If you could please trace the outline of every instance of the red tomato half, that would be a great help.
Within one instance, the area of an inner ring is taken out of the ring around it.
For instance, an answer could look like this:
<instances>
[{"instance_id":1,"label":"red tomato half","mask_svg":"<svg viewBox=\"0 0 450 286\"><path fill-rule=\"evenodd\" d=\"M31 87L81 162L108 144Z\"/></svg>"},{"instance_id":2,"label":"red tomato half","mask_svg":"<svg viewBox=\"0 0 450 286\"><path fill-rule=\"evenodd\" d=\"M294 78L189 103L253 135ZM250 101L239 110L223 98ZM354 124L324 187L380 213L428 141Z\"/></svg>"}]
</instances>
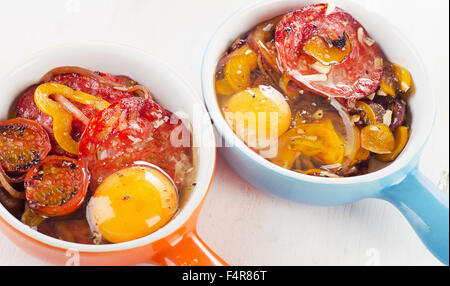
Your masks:
<instances>
[{"instance_id":1,"label":"red tomato half","mask_svg":"<svg viewBox=\"0 0 450 286\"><path fill-rule=\"evenodd\" d=\"M121 100L119 103L112 105L92 118L81 139L79 149L79 159L88 166L91 177L90 190L94 192L107 176L117 171L132 165L139 160L156 165L165 171L174 181L179 189L184 179L184 174L191 166L191 148L171 143L172 131L176 135L189 134L180 120L153 101L146 99L135 97ZM190 145L190 134L188 140Z\"/></svg>"},{"instance_id":2,"label":"red tomato half","mask_svg":"<svg viewBox=\"0 0 450 286\"><path fill-rule=\"evenodd\" d=\"M369 40L367 33L360 23L344 10L337 8L330 14L326 16L327 5L320 4L306 6L296 11L286 14L276 27L275 41L279 62L286 73L303 87L326 97L339 98L343 101L354 101L368 96L375 92L381 82L383 70L383 62L381 53L375 42ZM331 65L331 69L325 80L309 76L320 74L312 65L317 61L303 51L304 45L315 36L319 36L331 43L345 38L344 32L348 35L351 45L351 52L342 62Z\"/></svg>"},{"instance_id":3,"label":"red tomato half","mask_svg":"<svg viewBox=\"0 0 450 286\"><path fill-rule=\"evenodd\" d=\"M32 167L37 164L47 156L51 148L49 137L47 133L42 126L35 122L24 118L18 118L7 121L0 122L0 166L3 167L6 172L21 173L27 172Z\"/></svg>"},{"instance_id":4,"label":"red tomato half","mask_svg":"<svg viewBox=\"0 0 450 286\"><path fill-rule=\"evenodd\" d=\"M39 164L35 166L27 173L24 183L27 201L30 208L37 214L48 217L63 216L70 214L79 208L83 202L87 192L88 184L88 175L86 169L81 166L77 160L71 158L60 156L49 156Z\"/></svg>"}]
</instances>

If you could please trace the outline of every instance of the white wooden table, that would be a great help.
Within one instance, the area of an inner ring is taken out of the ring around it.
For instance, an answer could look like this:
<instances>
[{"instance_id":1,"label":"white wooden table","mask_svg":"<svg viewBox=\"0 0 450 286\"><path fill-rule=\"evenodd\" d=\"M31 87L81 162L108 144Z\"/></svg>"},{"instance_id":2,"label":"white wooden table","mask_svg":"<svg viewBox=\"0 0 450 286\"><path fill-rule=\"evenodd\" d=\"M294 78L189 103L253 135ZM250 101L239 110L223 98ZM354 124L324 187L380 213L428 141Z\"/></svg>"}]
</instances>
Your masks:
<instances>
[{"instance_id":1,"label":"white wooden table","mask_svg":"<svg viewBox=\"0 0 450 286\"><path fill-rule=\"evenodd\" d=\"M344 206L334 207L315 207L287 202L270 196L252 187L237 176L223 160L219 157L215 179L201 214L199 222L199 233L210 246L232 265L416 265L436 265L440 264L425 248L401 214L387 203L375 200L368 200ZM9 69L20 59L40 49L62 43L96 40L123 43L150 51L180 71L201 95L200 72L202 55L210 37L220 23L236 9L255 0L39 0L0 0L0 74ZM421 164L421 169L434 182L448 185L449 115L449 13L449 2L445 0L358 0L373 9L381 11L415 43L426 62L440 100L437 123ZM0 265L46 265L46 261L39 260L22 251L0 233Z\"/></svg>"}]
</instances>

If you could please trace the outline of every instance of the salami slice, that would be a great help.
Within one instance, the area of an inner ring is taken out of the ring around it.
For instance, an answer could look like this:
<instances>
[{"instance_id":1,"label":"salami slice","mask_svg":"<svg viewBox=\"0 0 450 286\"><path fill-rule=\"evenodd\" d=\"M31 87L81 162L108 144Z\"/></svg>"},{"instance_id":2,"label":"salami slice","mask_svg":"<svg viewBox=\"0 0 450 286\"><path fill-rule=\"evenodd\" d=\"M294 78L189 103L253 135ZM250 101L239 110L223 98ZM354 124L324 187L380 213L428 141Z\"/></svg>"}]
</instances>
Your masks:
<instances>
[{"instance_id":1,"label":"salami slice","mask_svg":"<svg viewBox=\"0 0 450 286\"><path fill-rule=\"evenodd\" d=\"M99 82L95 79L73 73L68 74L63 74L52 77L50 81L66 85L75 90L85 92L103 99L113 104L124 98L133 97L134 93L118 90ZM49 135L52 148L51 153L65 156L74 157L69 153L64 151L56 142L53 132L53 122L52 117L45 114L37 107L34 101L34 93L38 85L32 85L21 94L17 107L17 116L33 120L42 125ZM84 124L75 118L73 122L71 134L75 141L79 141L85 128ZM99 75L109 80L126 85L137 83L126 77L116 77L109 74L99 73ZM91 118L98 113L96 109L90 106L86 106L74 101L71 102L80 109L86 117Z\"/></svg>"},{"instance_id":2,"label":"salami slice","mask_svg":"<svg viewBox=\"0 0 450 286\"><path fill-rule=\"evenodd\" d=\"M383 70L383 61L381 53L376 43L368 37L364 27L349 14L340 8L336 8L327 15L327 5L320 4L306 6L296 11L286 14L276 27L275 39L279 62L286 73L303 87L324 96L337 98L343 101L354 101L368 96L375 92L381 81ZM317 60L304 51L305 44L310 40L318 36L322 37L330 44L344 49L345 41L350 41L352 51L340 62L331 64L329 70L321 71L317 69Z\"/></svg>"},{"instance_id":3,"label":"salami slice","mask_svg":"<svg viewBox=\"0 0 450 286\"><path fill-rule=\"evenodd\" d=\"M7 121L0 122L0 165L6 172L19 173L27 172L30 168L37 164L47 156L51 148L49 137L45 130L37 123L27 119L18 118Z\"/></svg>"},{"instance_id":4,"label":"salami slice","mask_svg":"<svg viewBox=\"0 0 450 286\"><path fill-rule=\"evenodd\" d=\"M95 79L90 77L80 75L73 73L68 74L63 74L55 76L49 81L65 85L77 91L81 91L95 96L100 97L105 100L112 104L116 103L122 99L134 96L133 93L116 89L110 86L103 84L99 82ZM101 76L106 79L119 83L123 83L119 78L109 74L103 73L97 73Z\"/></svg>"},{"instance_id":5,"label":"salami slice","mask_svg":"<svg viewBox=\"0 0 450 286\"><path fill-rule=\"evenodd\" d=\"M103 181L109 175L119 170L130 166L139 161L151 163L163 169L174 181L179 189L182 185L184 175L191 166L191 152L189 148L172 142L173 132L177 132L184 127L181 121L168 111L165 110L154 101L137 97L124 99L104 110L92 118L81 139L79 149L79 159L86 164L91 174L91 181L90 190L94 191Z\"/></svg>"}]
</instances>

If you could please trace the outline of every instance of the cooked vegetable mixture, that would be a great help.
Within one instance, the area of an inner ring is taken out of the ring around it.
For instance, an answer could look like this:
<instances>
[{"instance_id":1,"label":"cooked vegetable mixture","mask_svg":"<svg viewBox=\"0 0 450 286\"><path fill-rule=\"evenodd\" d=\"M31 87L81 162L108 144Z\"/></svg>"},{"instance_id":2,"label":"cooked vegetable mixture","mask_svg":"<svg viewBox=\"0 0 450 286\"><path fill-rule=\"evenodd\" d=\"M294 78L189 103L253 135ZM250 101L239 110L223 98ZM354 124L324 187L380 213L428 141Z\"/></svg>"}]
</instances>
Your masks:
<instances>
[{"instance_id":1,"label":"cooked vegetable mixture","mask_svg":"<svg viewBox=\"0 0 450 286\"><path fill-rule=\"evenodd\" d=\"M260 24L233 43L218 62L216 74L216 91L220 107L227 122L237 135L252 149L279 166L308 175L335 178L361 175L369 172L369 163L375 160L387 163L396 159L407 144L409 136L407 98L413 91L413 83L411 75L406 69L389 61L363 26L348 13L341 9L327 4L318 4L303 7L295 11L274 18Z\"/></svg>"}]
</instances>

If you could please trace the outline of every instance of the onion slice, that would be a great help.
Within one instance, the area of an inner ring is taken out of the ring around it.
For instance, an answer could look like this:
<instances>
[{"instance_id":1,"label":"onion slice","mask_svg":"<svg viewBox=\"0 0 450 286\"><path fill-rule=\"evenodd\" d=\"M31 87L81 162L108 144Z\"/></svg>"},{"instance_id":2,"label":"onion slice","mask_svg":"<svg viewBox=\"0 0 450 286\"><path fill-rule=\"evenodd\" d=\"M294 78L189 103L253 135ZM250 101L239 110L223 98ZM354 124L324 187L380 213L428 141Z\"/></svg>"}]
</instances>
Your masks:
<instances>
[{"instance_id":1,"label":"onion slice","mask_svg":"<svg viewBox=\"0 0 450 286\"><path fill-rule=\"evenodd\" d=\"M331 98L330 103L336 110L337 110L343 121L346 131L346 146L345 153L346 161L341 165L344 166L351 165L352 161L350 157L351 154L354 154L356 148L360 147L355 145L357 141L355 137L356 133L354 129L354 125L349 114L347 112L337 100Z\"/></svg>"},{"instance_id":2,"label":"onion slice","mask_svg":"<svg viewBox=\"0 0 450 286\"><path fill-rule=\"evenodd\" d=\"M62 67L58 67L53 69L48 72L41 78L40 82L48 82L52 80L54 76L65 74L76 74L92 78L100 82L101 83L111 87L122 87L125 85L110 80L105 78L98 74L90 70L84 68L72 66L64 66Z\"/></svg>"},{"instance_id":3,"label":"onion slice","mask_svg":"<svg viewBox=\"0 0 450 286\"><path fill-rule=\"evenodd\" d=\"M396 99L393 104L392 107L393 115L392 119L391 130L394 131L399 127L402 125L405 120L406 116L406 104L400 99Z\"/></svg>"},{"instance_id":4,"label":"onion slice","mask_svg":"<svg viewBox=\"0 0 450 286\"><path fill-rule=\"evenodd\" d=\"M55 94L54 97L56 101L62 105L65 110L71 114L85 125L87 126L89 122L89 118L84 115L72 102L63 96L59 94Z\"/></svg>"},{"instance_id":5,"label":"onion slice","mask_svg":"<svg viewBox=\"0 0 450 286\"><path fill-rule=\"evenodd\" d=\"M9 193L4 192L2 188L0 188L0 203L4 205L8 210L18 210L22 205L22 200L12 197L8 194Z\"/></svg>"},{"instance_id":6,"label":"onion slice","mask_svg":"<svg viewBox=\"0 0 450 286\"><path fill-rule=\"evenodd\" d=\"M2 167L0 165L0 183L3 188L14 198L19 199L25 199L25 193L18 191L11 186L7 179L7 177Z\"/></svg>"},{"instance_id":7,"label":"onion slice","mask_svg":"<svg viewBox=\"0 0 450 286\"><path fill-rule=\"evenodd\" d=\"M248 40L250 47L259 53L266 64L270 66L276 73L281 73L277 61L277 55L272 53L266 45L266 43L273 39L273 34L279 21L283 18L281 16L272 19L263 23L256 27L256 29L249 35Z\"/></svg>"},{"instance_id":8,"label":"onion slice","mask_svg":"<svg viewBox=\"0 0 450 286\"><path fill-rule=\"evenodd\" d=\"M142 85L134 85L136 86L129 87L127 91L129 92L133 92L137 93L140 97L150 100L152 99L150 91L144 86Z\"/></svg>"},{"instance_id":9,"label":"onion slice","mask_svg":"<svg viewBox=\"0 0 450 286\"><path fill-rule=\"evenodd\" d=\"M324 15L328 16L333 13L336 8L336 6L334 0L329 0L327 6L326 14Z\"/></svg>"},{"instance_id":10,"label":"onion slice","mask_svg":"<svg viewBox=\"0 0 450 286\"><path fill-rule=\"evenodd\" d=\"M265 65L262 59L261 55L258 55L257 61L259 70L263 73L266 78L269 79L269 80L273 86L276 86L277 79L276 78L274 74L273 76L273 73L269 71L265 68Z\"/></svg>"}]
</instances>

